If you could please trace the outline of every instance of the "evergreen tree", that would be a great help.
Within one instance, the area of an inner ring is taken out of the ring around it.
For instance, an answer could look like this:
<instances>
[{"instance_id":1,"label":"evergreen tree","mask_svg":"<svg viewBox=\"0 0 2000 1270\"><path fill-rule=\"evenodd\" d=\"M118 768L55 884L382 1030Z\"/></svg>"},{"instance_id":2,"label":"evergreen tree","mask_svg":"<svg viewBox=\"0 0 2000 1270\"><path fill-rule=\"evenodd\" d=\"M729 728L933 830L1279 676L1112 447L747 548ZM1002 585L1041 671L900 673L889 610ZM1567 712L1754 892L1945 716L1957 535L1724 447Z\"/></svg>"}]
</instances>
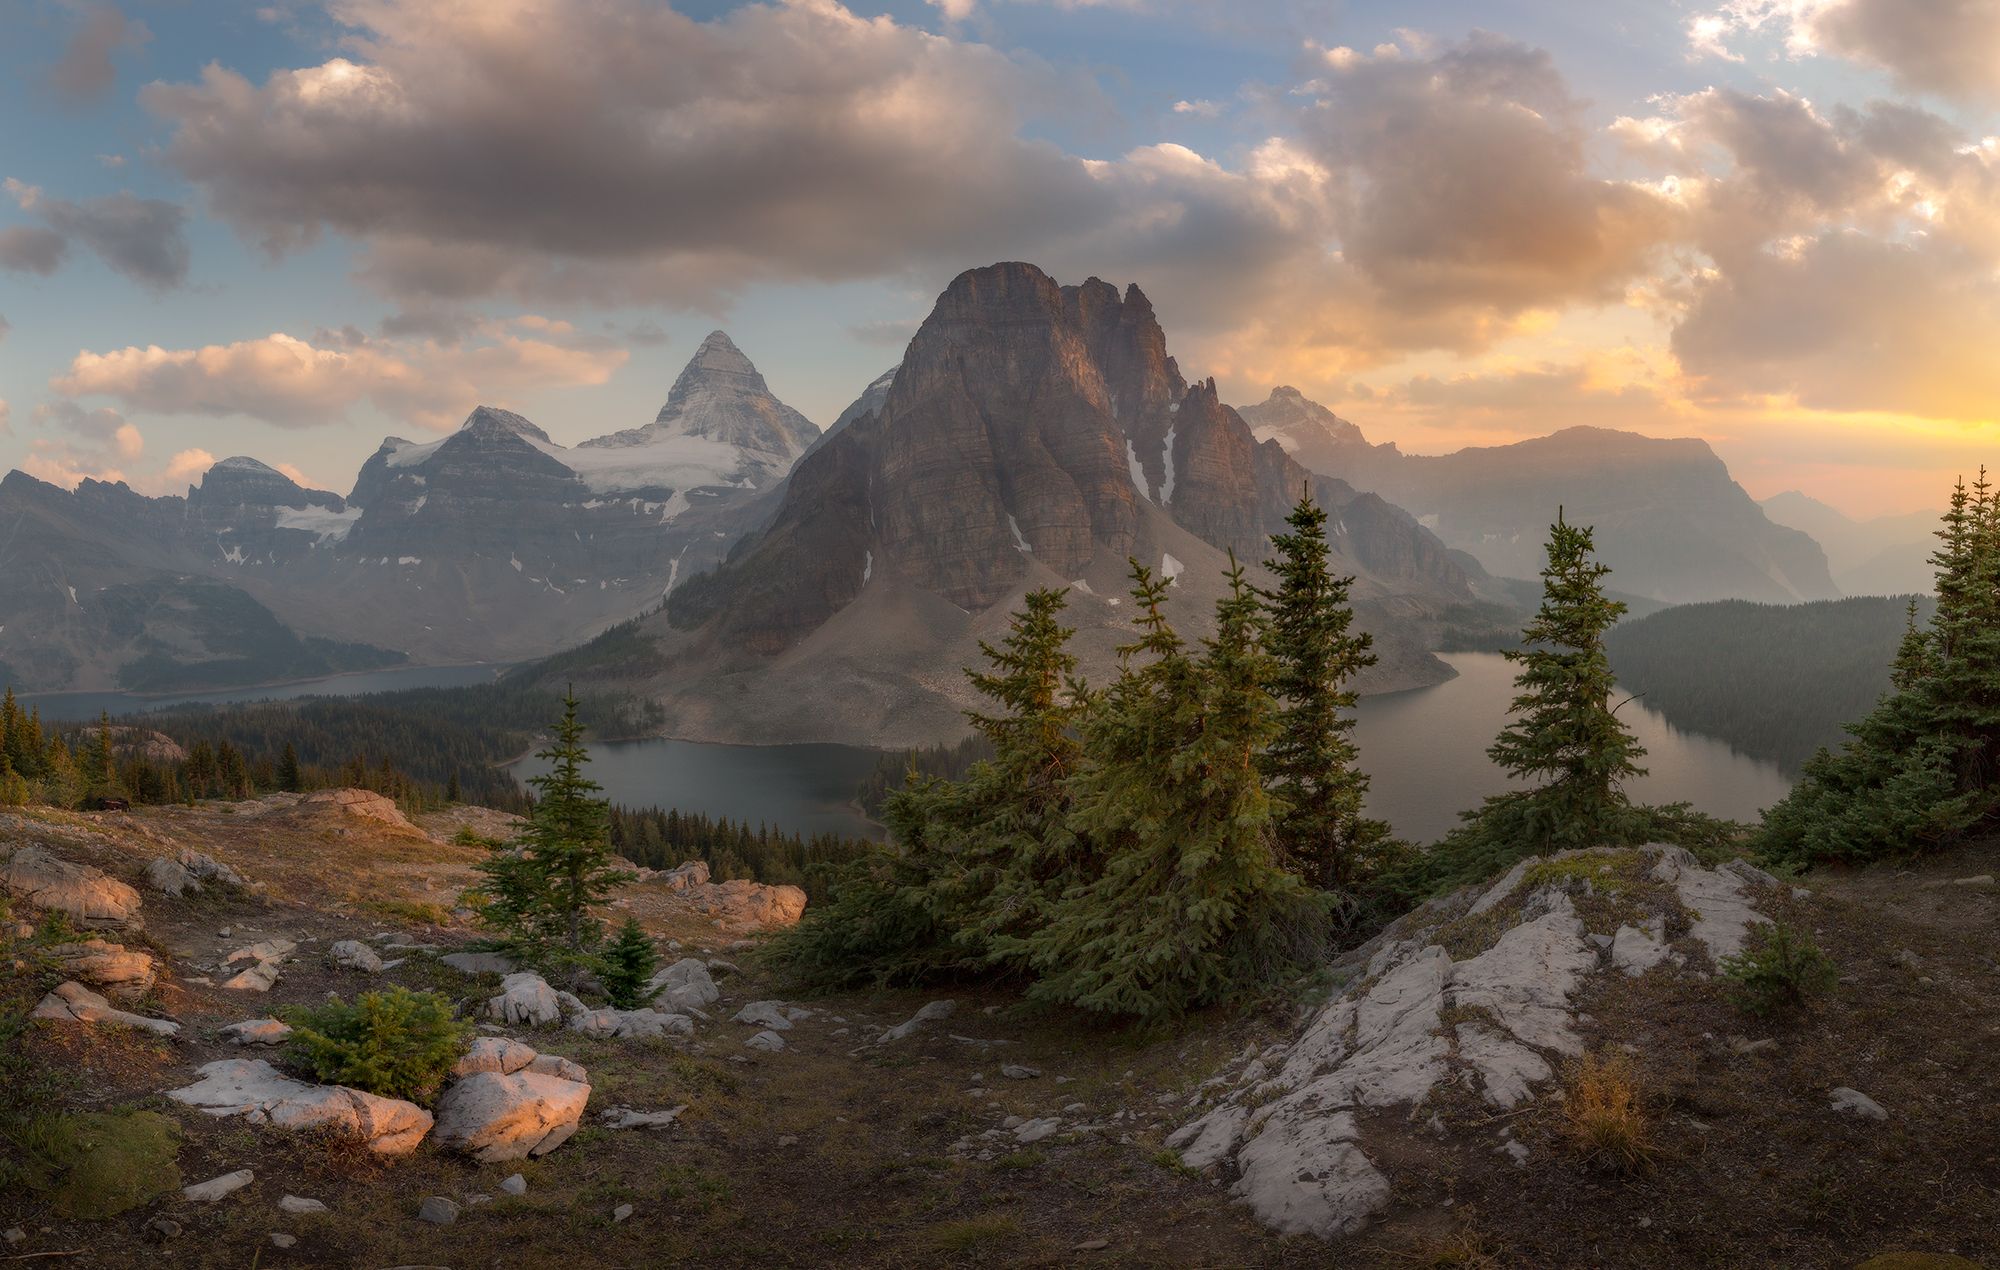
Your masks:
<instances>
[{"instance_id":1,"label":"evergreen tree","mask_svg":"<svg viewBox=\"0 0 2000 1270\"><path fill-rule=\"evenodd\" d=\"M1622 790L1624 780L1644 773L1636 762L1645 752L1619 719L1610 700L1615 686L1602 638L1625 608L1602 593L1609 569L1593 560L1591 529L1569 525L1560 512L1548 542L1541 608L1523 632L1522 647L1504 653L1519 665L1510 722L1487 752L1495 763L1516 777L1540 781L1532 787L1492 797L1462 816L1462 824L1427 852L1413 858L1380 883L1381 902L1413 902L1438 891L1482 879L1523 857L1569 849L1660 841L1706 844L1730 837L1735 827L1681 805L1634 807Z\"/></svg>"},{"instance_id":2,"label":"evergreen tree","mask_svg":"<svg viewBox=\"0 0 2000 1270\"><path fill-rule=\"evenodd\" d=\"M287 740L282 752L277 775L277 784L280 789L290 792L299 792L303 784L299 761L295 748L291 742Z\"/></svg>"},{"instance_id":3,"label":"evergreen tree","mask_svg":"<svg viewBox=\"0 0 2000 1270\"><path fill-rule=\"evenodd\" d=\"M659 959L653 940L643 931L636 918L628 917L602 956L598 977L610 1001L619 1009L632 1010L643 1007L658 994L658 990L647 991L647 985L654 975Z\"/></svg>"},{"instance_id":4,"label":"evergreen tree","mask_svg":"<svg viewBox=\"0 0 2000 1270\"><path fill-rule=\"evenodd\" d=\"M615 867L610 846L608 803L597 795L601 787L583 773L589 759L573 690L564 698L564 712L551 743L536 755L550 763L550 771L529 780L536 794L527 826L514 848L497 851L478 866L486 876L479 888L489 900L484 919L497 930L502 944L528 963L553 967L586 965L602 933L594 911L614 888L633 876Z\"/></svg>"},{"instance_id":5,"label":"evergreen tree","mask_svg":"<svg viewBox=\"0 0 2000 1270\"><path fill-rule=\"evenodd\" d=\"M125 798L126 794L117 771L114 742L108 712L101 712L100 720L89 736L82 761L80 774L85 786L84 796L88 804L95 806L109 799Z\"/></svg>"},{"instance_id":6,"label":"evergreen tree","mask_svg":"<svg viewBox=\"0 0 2000 1270\"><path fill-rule=\"evenodd\" d=\"M1309 485L1288 518L1289 532L1272 536L1277 556L1265 564L1278 579L1277 589L1262 593L1268 612L1268 649L1275 663L1271 690L1280 702L1277 733L1262 760L1268 788L1283 809L1278 813L1276 839L1282 863L1316 887L1350 894L1388 835L1387 824L1362 815L1369 779L1357 766L1358 753L1351 735L1358 696L1351 684L1353 677L1376 662L1370 634L1352 631L1354 614L1348 597L1354 578L1330 570L1325 511L1314 502Z\"/></svg>"},{"instance_id":7,"label":"evergreen tree","mask_svg":"<svg viewBox=\"0 0 2000 1270\"><path fill-rule=\"evenodd\" d=\"M1767 811L1756 844L1766 859L1797 866L1833 861L1859 862L1938 848L1960 840L1979 825L2000 816L2000 623L2000 502L1982 469L1970 488L1958 481L1937 534L1939 546L1932 556L1937 603L1929 628L1917 628L1914 608L1891 670L1891 689L1868 715L1848 726L1851 739L1837 752L1822 750L1811 759L1790 796Z\"/></svg>"},{"instance_id":8,"label":"evergreen tree","mask_svg":"<svg viewBox=\"0 0 2000 1270\"><path fill-rule=\"evenodd\" d=\"M1514 719L1487 752L1495 763L1516 777L1543 780L1531 796L1547 837L1542 847L1556 850L1597 845L1618 836L1622 815L1631 807L1621 788L1623 780L1645 774L1635 761L1646 753L1617 716L1610 700L1615 684L1602 639L1627 606L1604 595L1602 581L1611 569L1592 559L1592 529L1567 525L1560 512L1547 546L1543 601L1535 619L1524 629L1521 647L1503 653L1521 667L1511 708Z\"/></svg>"},{"instance_id":9,"label":"evergreen tree","mask_svg":"<svg viewBox=\"0 0 2000 1270\"><path fill-rule=\"evenodd\" d=\"M1123 671L1084 729L1084 759L1075 780L1075 825L1106 852L1100 876L1071 888L1026 945L1040 978L1029 996L1092 1010L1150 1016L1175 1013L1218 998L1231 988L1266 980L1324 947L1324 900L1279 866L1272 851L1271 805L1260 772L1261 757L1277 731L1277 707L1269 689L1278 669L1262 645L1262 614L1256 595L1232 559L1230 595L1217 603L1215 634L1193 658L1162 613L1169 582L1132 563L1140 638L1123 649Z\"/></svg>"},{"instance_id":10,"label":"evergreen tree","mask_svg":"<svg viewBox=\"0 0 2000 1270\"><path fill-rule=\"evenodd\" d=\"M993 745L994 758L975 765L962 782L915 782L891 798L886 817L902 841L921 842L932 861L925 906L977 958L1017 964L1021 953L1020 935L1040 927L1049 906L1078 878L1080 842L1069 826L1069 781L1081 752L1073 730L1085 691L1074 679L1076 660L1066 647L1074 631L1060 623L1066 592L1044 588L1028 594L1001 645L979 644L991 669L967 674L972 686L1001 709L996 713L966 712L973 727Z\"/></svg>"},{"instance_id":11,"label":"evergreen tree","mask_svg":"<svg viewBox=\"0 0 2000 1270\"><path fill-rule=\"evenodd\" d=\"M85 785L69 747L58 733L51 731L46 748L44 760L46 774L43 780L43 796L51 805L64 808L75 808L84 797Z\"/></svg>"},{"instance_id":12,"label":"evergreen tree","mask_svg":"<svg viewBox=\"0 0 2000 1270\"><path fill-rule=\"evenodd\" d=\"M462 802L462 792L459 777L458 770L453 767L448 778L445 796L447 803L456 804Z\"/></svg>"}]
</instances>

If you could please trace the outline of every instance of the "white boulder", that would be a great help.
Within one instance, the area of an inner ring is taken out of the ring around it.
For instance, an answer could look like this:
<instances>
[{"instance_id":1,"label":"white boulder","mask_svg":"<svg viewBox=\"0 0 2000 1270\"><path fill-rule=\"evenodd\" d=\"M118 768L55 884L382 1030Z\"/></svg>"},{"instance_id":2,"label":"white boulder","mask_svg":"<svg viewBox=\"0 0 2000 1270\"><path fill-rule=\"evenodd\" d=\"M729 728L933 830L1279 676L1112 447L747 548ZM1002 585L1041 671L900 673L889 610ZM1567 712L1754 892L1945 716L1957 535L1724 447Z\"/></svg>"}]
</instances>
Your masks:
<instances>
[{"instance_id":1,"label":"white boulder","mask_svg":"<svg viewBox=\"0 0 2000 1270\"><path fill-rule=\"evenodd\" d=\"M114 1007L106 999L77 982L69 981L60 985L44 997L32 1013L32 1017L43 1020L127 1026L170 1037L178 1033L181 1025L170 1020L156 1019L125 1012Z\"/></svg>"},{"instance_id":2,"label":"white boulder","mask_svg":"<svg viewBox=\"0 0 2000 1270\"><path fill-rule=\"evenodd\" d=\"M417 1147L433 1126L432 1114L407 1101L385 1098L342 1086L315 1085L285 1077L261 1058L212 1061L197 1069L198 1080L192 1085L167 1092L169 1098L217 1116L242 1116L250 1122L287 1130L315 1130L365 1145L372 1152L387 1156L404 1155Z\"/></svg>"},{"instance_id":3,"label":"white boulder","mask_svg":"<svg viewBox=\"0 0 2000 1270\"><path fill-rule=\"evenodd\" d=\"M556 993L542 977L532 972L518 972L506 975L501 983L502 992L488 1001L488 1014L498 1022L529 1026L553 1026L562 1022L562 1011Z\"/></svg>"},{"instance_id":4,"label":"white boulder","mask_svg":"<svg viewBox=\"0 0 2000 1270\"><path fill-rule=\"evenodd\" d=\"M590 1094L589 1083L525 1069L508 1073L481 1071L461 1078L448 1087L437 1108L437 1143L468 1155L484 1164L543 1155L568 1139L577 1129Z\"/></svg>"},{"instance_id":5,"label":"white boulder","mask_svg":"<svg viewBox=\"0 0 2000 1270\"><path fill-rule=\"evenodd\" d=\"M37 845L15 849L0 865L0 887L13 896L41 909L64 913L78 925L91 928L138 926L141 895L133 888L93 867L61 860Z\"/></svg>"},{"instance_id":6,"label":"white boulder","mask_svg":"<svg viewBox=\"0 0 2000 1270\"><path fill-rule=\"evenodd\" d=\"M776 1031L789 1030L792 1026L792 1020L783 1002L774 1000L761 1000L748 1003L732 1016L733 1021Z\"/></svg>"},{"instance_id":7,"label":"white boulder","mask_svg":"<svg viewBox=\"0 0 2000 1270\"><path fill-rule=\"evenodd\" d=\"M247 1169L232 1172L201 1183L183 1187L183 1197L192 1202L215 1202L254 1182L254 1173Z\"/></svg>"},{"instance_id":8,"label":"white boulder","mask_svg":"<svg viewBox=\"0 0 2000 1270\"><path fill-rule=\"evenodd\" d=\"M720 991L711 975L709 966L700 958L686 957L662 969L649 982L646 989L654 995L654 1003L666 1006L675 1011L704 1008L719 999Z\"/></svg>"},{"instance_id":9,"label":"white boulder","mask_svg":"<svg viewBox=\"0 0 2000 1270\"><path fill-rule=\"evenodd\" d=\"M220 1030L222 1035L238 1046L274 1046L284 1043L292 1035L293 1029L289 1024L274 1018L261 1018L243 1021L225 1026Z\"/></svg>"},{"instance_id":10,"label":"white boulder","mask_svg":"<svg viewBox=\"0 0 2000 1270\"><path fill-rule=\"evenodd\" d=\"M1869 1120L1884 1121L1888 1120L1888 1113L1882 1106L1866 1094L1849 1087L1837 1087L1830 1091L1829 1102L1831 1110Z\"/></svg>"},{"instance_id":11,"label":"white boulder","mask_svg":"<svg viewBox=\"0 0 2000 1270\"><path fill-rule=\"evenodd\" d=\"M334 963L341 967L369 973L380 973L384 968L384 962L376 952L366 944L356 940L341 940L332 945L329 954Z\"/></svg>"},{"instance_id":12,"label":"white boulder","mask_svg":"<svg viewBox=\"0 0 2000 1270\"><path fill-rule=\"evenodd\" d=\"M91 985L115 1000L130 1002L142 997L157 982L158 972L154 957L144 952L109 943L99 937L82 942L57 945L48 949L47 954L59 964L62 972L70 978Z\"/></svg>"},{"instance_id":13,"label":"white boulder","mask_svg":"<svg viewBox=\"0 0 2000 1270\"><path fill-rule=\"evenodd\" d=\"M918 1010L910 1019L885 1031L876 1039L878 1044L899 1041L914 1033L925 1023L942 1020L949 1017L955 1011L955 1002L947 999L933 1001Z\"/></svg>"}]
</instances>

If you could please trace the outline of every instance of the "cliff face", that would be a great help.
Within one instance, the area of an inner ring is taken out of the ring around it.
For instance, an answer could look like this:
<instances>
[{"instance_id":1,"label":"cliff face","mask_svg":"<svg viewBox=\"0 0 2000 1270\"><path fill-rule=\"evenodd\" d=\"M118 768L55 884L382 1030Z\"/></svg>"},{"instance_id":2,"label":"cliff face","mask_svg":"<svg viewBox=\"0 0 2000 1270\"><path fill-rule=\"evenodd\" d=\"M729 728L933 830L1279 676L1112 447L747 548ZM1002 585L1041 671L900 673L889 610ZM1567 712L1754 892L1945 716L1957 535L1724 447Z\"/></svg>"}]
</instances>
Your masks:
<instances>
[{"instance_id":1,"label":"cliff face","mask_svg":"<svg viewBox=\"0 0 2000 1270\"><path fill-rule=\"evenodd\" d=\"M1150 304L1135 286L1123 293L1097 279L1065 288L1031 264L1007 263L967 272L952 282L917 333L874 412L862 414L803 458L764 536L717 575L683 590L669 603L675 625L688 629L718 619L731 644L767 652L789 647L851 602L872 579L888 577L975 614L1014 594L1039 570L1069 581L1138 552L1141 512L1151 507L1198 540L1256 563L1291 506L1309 484L1337 515L1351 511L1352 528L1335 537L1336 552L1378 590L1405 590L1445 603L1471 598L1473 581L1413 519L1336 481L1315 478L1273 443L1258 443L1239 415L1218 400L1213 382L1185 383Z\"/></svg>"}]
</instances>

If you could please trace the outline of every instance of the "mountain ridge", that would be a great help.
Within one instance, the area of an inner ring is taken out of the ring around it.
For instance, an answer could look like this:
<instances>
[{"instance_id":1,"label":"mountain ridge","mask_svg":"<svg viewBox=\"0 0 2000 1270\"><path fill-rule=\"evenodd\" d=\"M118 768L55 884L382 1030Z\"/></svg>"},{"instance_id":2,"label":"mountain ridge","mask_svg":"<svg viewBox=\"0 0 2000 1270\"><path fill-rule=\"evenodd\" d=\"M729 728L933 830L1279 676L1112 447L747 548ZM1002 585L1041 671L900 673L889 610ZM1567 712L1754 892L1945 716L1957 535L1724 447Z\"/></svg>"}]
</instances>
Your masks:
<instances>
[{"instance_id":1,"label":"mountain ridge","mask_svg":"<svg viewBox=\"0 0 2000 1270\"><path fill-rule=\"evenodd\" d=\"M1297 401L1271 399L1247 410L1262 434L1355 484L1412 511L1449 545L1469 552L1493 573L1516 578L1534 577L1541 567L1540 544L1560 507L1572 522L1594 525L1599 557L1614 570L1613 584L1624 591L1671 604L1735 598L1764 602L1799 602L1840 596L1821 546L1810 535L1774 522L1735 480L1704 439L1659 437L1583 424L1510 444L1465 448L1446 455L1407 455L1393 444L1370 445L1359 428L1292 390Z\"/></svg>"}]
</instances>

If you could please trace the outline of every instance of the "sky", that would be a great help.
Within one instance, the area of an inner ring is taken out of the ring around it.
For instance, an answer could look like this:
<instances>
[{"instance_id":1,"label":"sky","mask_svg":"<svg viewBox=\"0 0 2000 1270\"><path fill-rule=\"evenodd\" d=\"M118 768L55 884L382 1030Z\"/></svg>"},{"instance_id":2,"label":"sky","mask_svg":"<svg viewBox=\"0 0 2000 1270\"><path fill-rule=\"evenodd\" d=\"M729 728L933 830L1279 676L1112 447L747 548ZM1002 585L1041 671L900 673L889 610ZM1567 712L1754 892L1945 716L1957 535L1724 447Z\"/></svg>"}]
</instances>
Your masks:
<instances>
[{"instance_id":1,"label":"sky","mask_svg":"<svg viewBox=\"0 0 2000 1270\"><path fill-rule=\"evenodd\" d=\"M726 328L783 398L823 425L889 365L954 274L998 259L1030 259L1067 283L1094 275L1147 292L1184 371L1247 405L1288 383L1411 453L1502 443L1580 424L1707 439L1754 496L1799 488L1859 518L1940 505L1952 479L2000 450L2000 0L854 0L677 0L0 0L0 461L53 482L120 478L146 493L180 492L217 458L246 453L340 493L384 435L430 439L485 402L522 411L564 444L649 421L703 334Z\"/></svg>"}]
</instances>

